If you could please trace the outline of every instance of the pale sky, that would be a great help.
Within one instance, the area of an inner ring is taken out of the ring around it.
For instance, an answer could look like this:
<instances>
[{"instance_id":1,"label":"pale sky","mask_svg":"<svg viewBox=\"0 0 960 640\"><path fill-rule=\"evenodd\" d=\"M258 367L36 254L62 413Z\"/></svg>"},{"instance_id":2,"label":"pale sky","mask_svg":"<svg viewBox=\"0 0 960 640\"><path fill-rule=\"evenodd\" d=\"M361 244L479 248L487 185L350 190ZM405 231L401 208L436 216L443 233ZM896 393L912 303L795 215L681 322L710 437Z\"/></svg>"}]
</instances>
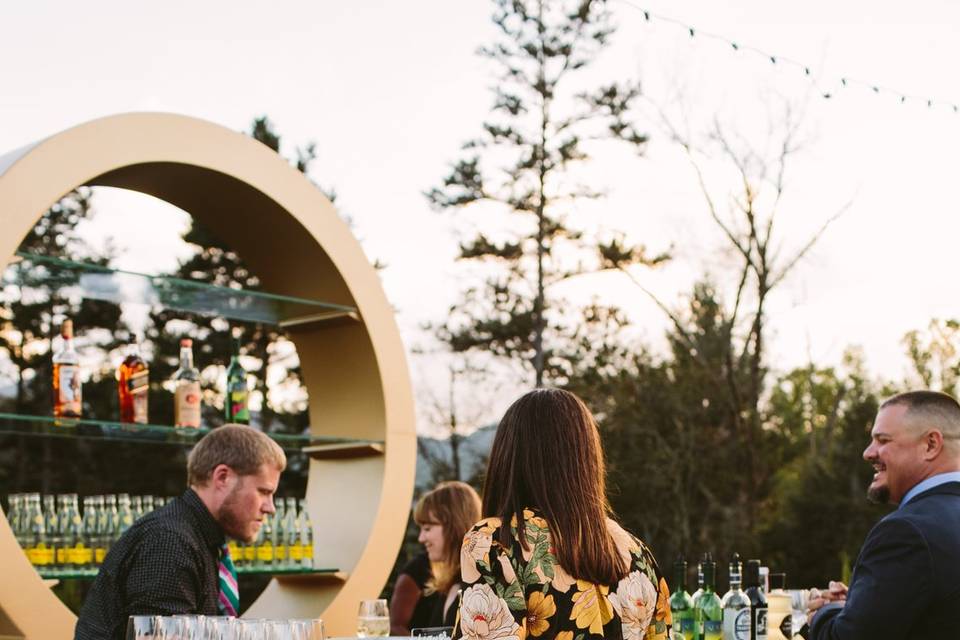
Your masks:
<instances>
[{"instance_id":1,"label":"pale sky","mask_svg":"<svg viewBox=\"0 0 960 640\"><path fill-rule=\"evenodd\" d=\"M351 218L368 255L388 263L382 279L408 349L424 341L418 326L441 315L456 298L464 275L455 264L455 216L431 211L421 193L438 184L463 141L476 135L491 103L492 70L474 52L492 36L491 3L480 0L450 0L252 3L232 1L141 3L110 1L81 3L34 0L0 7L0 154L83 121L127 111L169 111L203 118L233 129L246 129L254 116L268 114L285 140L296 145L316 140L319 156L310 177L337 190L339 208ZM849 201L853 204L771 302L772 366L781 371L803 362L836 363L847 346L862 346L871 373L901 379L906 368L900 338L935 317L960 317L960 304L953 295L958 216L954 176L960 139L960 114L858 88L839 89L840 77L862 80L910 94L960 103L960 79L954 66L960 57L960 5L949 0L810 2L666 0L611 2L621 27L590 79L639 77L649 100L675 114L673 98L680 93L695 131L715 117L761 145L765 115L783 99L805 108L805 146L792 166L779 220L787 251ZM616 149L581 174L610 192L607 200L584 216L656 248L675 245L676 260L658 273L636 273L667 302L674 305L706 268L723 274L724 258L689 164L656 124L648 107L639 127L653 136L644 159ZM181 219L117 194L99 199L100 223L90 233L109 231L129 243L122 266L147 270L170 266L159 237L176 235ZM665 320L624 277L610 274L564 284L561 293L573 300L598 299L622 305L637 323L640 338L655 346L661 338ZM817 92L801 71L703 37L708 31L809 65L819 79ZM417 356L410 361L418 395L446 384L441 366ZM637 7L696 26L697 38L658 18L647 24ZM730 176L707 160L718 197ZM144 218L155 219L155 233L138 233ZM487 420L501 412L506 399L492 402ZM827 88L836 97L804 99Z\"/></svg>"}]
</instances>

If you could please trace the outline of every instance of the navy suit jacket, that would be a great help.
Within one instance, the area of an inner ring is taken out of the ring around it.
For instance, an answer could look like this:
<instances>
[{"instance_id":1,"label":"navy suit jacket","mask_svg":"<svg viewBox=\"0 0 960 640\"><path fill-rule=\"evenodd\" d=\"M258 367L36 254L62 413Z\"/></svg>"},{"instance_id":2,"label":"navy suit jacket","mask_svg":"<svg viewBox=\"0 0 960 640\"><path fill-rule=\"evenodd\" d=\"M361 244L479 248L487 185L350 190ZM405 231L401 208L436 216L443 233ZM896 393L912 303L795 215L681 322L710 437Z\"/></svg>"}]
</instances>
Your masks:
<instances>
[{"instance_id":1,"label":"navy suit jacket","mask_svg":"<svg viewBox=\"0 0 960 640\"><path fill-rule=\"evenodd\" d=\"M918 495L901 508L883 518L869 533L857 559L845 606L824 607L813 619L809 635L812 640L913 640L955 637L960 609L960 482L951 482L940 485Z\"/></svg>"}]
</instances>

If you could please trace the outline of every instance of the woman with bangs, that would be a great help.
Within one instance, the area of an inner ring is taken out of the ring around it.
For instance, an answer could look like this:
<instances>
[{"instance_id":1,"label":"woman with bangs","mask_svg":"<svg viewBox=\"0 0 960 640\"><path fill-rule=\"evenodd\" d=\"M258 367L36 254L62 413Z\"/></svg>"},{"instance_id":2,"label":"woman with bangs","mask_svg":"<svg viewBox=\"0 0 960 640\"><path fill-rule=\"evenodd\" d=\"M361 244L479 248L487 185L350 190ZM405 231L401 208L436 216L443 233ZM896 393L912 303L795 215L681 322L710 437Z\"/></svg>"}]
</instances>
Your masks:
<instances>
[{"instance_id":1,"label":"woman with bangs","mask_svg":"<svg viewBox=\"0 0 960 640\"><path fill-rule=\"evenodd\" d=\"M414 520L420 528L418 540L424 547L424 551L407 564L398 577L390 605L391 635L409 635L412 629L430 627L453 627L458 609L454 604L460 591L460 548L465 534L480 518L481 503L478 494L470 485L458 481L442 482L420 498L414 510Z\"/></svg>"},{"instance_id":2,"label":"woman with bangs","mask_svg":"<svg viewBox=\"0 0 960 640\"><path fill-rule=\"evenodd\" d=\"M668 640L670 631L669 590L649 549L614 520L605 490L605 466L598 430L592 414L577 396L561 389L537 389L519 398L504 414L494 439L484 486L483 519L466 534L461 553L462 594L459 615L453 638L457 640L594 640L602 638Z\"/></svg>"}]
</instances>

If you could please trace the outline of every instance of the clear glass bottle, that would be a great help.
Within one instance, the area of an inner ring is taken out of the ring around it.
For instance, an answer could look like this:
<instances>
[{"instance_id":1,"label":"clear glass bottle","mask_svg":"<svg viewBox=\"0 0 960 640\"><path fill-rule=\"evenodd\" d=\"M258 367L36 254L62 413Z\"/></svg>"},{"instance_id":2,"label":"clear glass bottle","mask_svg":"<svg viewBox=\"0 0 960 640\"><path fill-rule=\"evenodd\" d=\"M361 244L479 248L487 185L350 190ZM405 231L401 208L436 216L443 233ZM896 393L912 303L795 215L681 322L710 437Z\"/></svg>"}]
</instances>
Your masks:
<instances>
[{"instance_id":1,"label":"clear glass bottle","mask_svg":"<svg viewBox=\"0 0 960 640\"><path fill-rule=\"evenodd\" d=\"M306 507L306 499L299 499L299 506L300 508L298 516L300 536L303 549L303 554L301 563L301 567L312 569L314 566L314 550L313 546L314 534L311 520Z\"/></svg>"},{"instance_id":2,"label":"clear glass bottle","mask_svg":"<svg viewBox=\"0 0 960 640\"><path fill-rule=\"evenodd\" d=\"M695 640L695 634L692 597L686 592L687 563L683 556L678 556L674 564L674 590L669 599L673 623L673 631L685 640Z\"/></svg>"},{"instance_id":3,"label":"clear glass bottle","mask_svg":"<svg viewBox=\"0 0 960 640\"><path fill-rule=\"evenodd\" d=\"M81 374L79 356L74 347L73 339L74 335L72 319L65 319L61 327L62 348L53 355L53 412L55 417L72 418L80 418L82 414L82 393Z\"/></svg>"},{"instance_id":4,"label":"clear glass bottle","mask_svg":"<svg viewBox=\"0 0 960 640\"><path fill-rule=\"evenodd\" d=\"M144 424L148 423L149 367L140 354L139 344L133 342L128 348L126 356L119 366L117 373L120 414L120 421L124 423L137 423Z\"/></svg>"},{"instance_id":5,"label":"clear glass bottle","mask_svg":"<svg viewBox=\"0 0 960 640\"><path fill-rule=\"evenodd\" d=\"M193 365L192 340L184 337L180 342L180 366L174 374L172 379L175 385L174 400L174 425L178 427L199 428L201 423L201 395L199 371Z\"/></svg>"},{"instance_id":6,"label":"clear glass bottle","mask_svg":"<svg viewBox=\"0 0 960 640\"><path fill-rule=\"evenodd\" d=\"M29 493L27 499L26 521L27 525L25 532L27 544L26 549L28 557L34 566L45 568L49 563L49 552L44 519L41 506L41 498L39 493Z\"/></svg>"},{"instance_id":7,"label":"clear glass bottle","mask_svg":"<svg viewBox=\"0 0 960 640\"><path fill-rule=\"evenodd\" d=\"M277 568L285 567L287 562L286 533L285 511L283 499L275 498L275 512L271 517L273 528L272 534L273 538L274 555L273 566Z\"/></svg>"},{"instance_id":8,"label":"clear glass bottle","mask_svg":"<svg viewBox=\"0 0 960 640\"><path fill-rule=\"evenodd\" d=\"M723 612L720 598L715 592L716 565L711 556L707 555L702 563L703 577L703 590L699 597L694 604L694 618L699 640L722 640L722 618Z\"/></svg>"},{"instance_id":9,"label":"clear glass bottle","mask_svg":"<svg viewBox=\"0 0 960 640\"><path fill-rule=\"evenodd\" d=\"M710 556L710 554L705 552L697 565L697 590L690 596L695 606L698 599L703 591L704 581L703 564Z\"/></svg>"},{"instance_id":10,"label":"clear glass bottle","mask_svg":"<svg viewBox=\"0 0 960 640\"><path fill-rule=\"evenodd\" d=\"M729 580L730 588L721 600L723 611L723 640L749 640L750 634L750 601L741 587L742 583L742 564L739 555L735 553L731 559L729 566Z\"/></svg>"},{"instance_id":11,"label":"clear glass bottle","mask_svg":"<svg viewBox=\"0 0 960 640\"><path fill-rule=\"evenodd\" d=\"M100 495L92 498L91 503L93 507L95 523L95 532L93 536L90 536L90 547L93 551L93 565L99 567L102 563L109 549L110 543L112 536L110 516L106 503L105 496ZM88 521L85 505L85 530L89 532L89 528L86 525Z\"/></svg>"},{"instance_id":12,"label":"clear glass bottle","mask_svg":"<svg viewBox=\"0 0 960 640\"><path fill-rule=\"evenodd\" d=\"M82 518L83 526L80 541L75 547L75 564L80 568L88 568L94 565L96 549L99 545L98 526L99 515L95 506L95 497L85 496L82 502L83 506Z\"/></svg>"},{"instance_id":13,"label":"clear glass bottle","mask_svg":"<svg viewBox=\"0 0 960 640\"><path fill-rule=\"evenodd\" d=\"M232 356L226 374L225 418L227 423L249 424L250 420L248 405L248 390L246 372L239 361L240 339L241 334L239 328L235 327L232 334Z\"/></svg>"},{"instance_id":14,"label":"clear glass bottle","mask_svg":"<svg viewBox=\"0 0 960 640\"><path fill-rule=\"evenodd\" d=\"M272 567L274 558L273 537L273 527L271 515L267 514L264 518L263 523L258 533L256 544L256 566L267 568Z\"/></svg>"},{"instance_id":15,"label":"clear glass bottle","mask_svg":"<svg viewBox=\"0 0 960 640\"><path fill-rule=\"evenodd\" d=\"M17 493L8 495L8 519L18 545L22 548L26 547L21 523L22 499L22 494Z\"/></svg>"},{"instance_id":16,"label":"clear glass bottle","mask_svg":"<svg viewBox=\"0 0 960 640\"><path fill-rule=\"evenodd\" d=\"M152 512L155 508L155 501L154 496L150 495L142 496L142 516Z\"/></svg>"},{"instance_id":17,"label":"clear glass bottle","mask_svg":"<svg viewBox=\"0 0 960 640\"><path fill-rule=\"evenodd\" d=\"M58 522L58 516L55 504L56 496L52 495L43 495L43 511L44 525L49 548L47 566L52 569L57 566L57 558L60 541Z\"/></svg>"},{"instance_id":18,"label":"clear glass bottle","mask_svg":"<svg viewBox=\"0 0 960 640\"><path fill-rule=\"evenodd\" d=\"M285 505L283 521L284 541L286 549L286 559L285 566L291 568L299 567L303 555L298 524L296 499L288 496L285 500Z\"/></svg>"}]
</instances>

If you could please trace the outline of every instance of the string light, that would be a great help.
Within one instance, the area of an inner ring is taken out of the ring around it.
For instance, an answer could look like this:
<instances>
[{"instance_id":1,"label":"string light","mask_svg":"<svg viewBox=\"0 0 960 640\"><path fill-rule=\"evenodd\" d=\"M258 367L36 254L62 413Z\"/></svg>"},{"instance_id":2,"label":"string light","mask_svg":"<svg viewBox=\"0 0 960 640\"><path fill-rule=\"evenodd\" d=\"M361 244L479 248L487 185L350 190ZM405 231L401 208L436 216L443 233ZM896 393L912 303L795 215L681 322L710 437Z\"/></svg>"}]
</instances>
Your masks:
<instances>
[{"instance_id":1,"label":"string light","mask_svg":"<svg viewBox=\"0 0 960 640\"><path fill-rule=\"evenodd\" d=\"M686 31L690 38L699 37L718 41L730 46L734 51L751 53L767 60L774 65L795 67L803 71L804 75L816 84L827 84L817 82L811 70L810 66L789 58L764 51L732 40L722 35L701 30L681 21L654 13L637 5L629 0L617 0L622 4L641 12L646 22L656 21L674 25ZM844 76L839 78L839 86L834 84L837 90L858 87L869 91L878 96L886 95L899 99L900 104L906 104L908 97L912 102L925 103L928 108L941 107L951 110L955 114L960 113L960 107L951 101L939 100L927 97L908 94L879 84L866 82ZM837 91L831 90L821 90L821 96L828 100L834 97Z\"/></svg>"}]
</instances>

